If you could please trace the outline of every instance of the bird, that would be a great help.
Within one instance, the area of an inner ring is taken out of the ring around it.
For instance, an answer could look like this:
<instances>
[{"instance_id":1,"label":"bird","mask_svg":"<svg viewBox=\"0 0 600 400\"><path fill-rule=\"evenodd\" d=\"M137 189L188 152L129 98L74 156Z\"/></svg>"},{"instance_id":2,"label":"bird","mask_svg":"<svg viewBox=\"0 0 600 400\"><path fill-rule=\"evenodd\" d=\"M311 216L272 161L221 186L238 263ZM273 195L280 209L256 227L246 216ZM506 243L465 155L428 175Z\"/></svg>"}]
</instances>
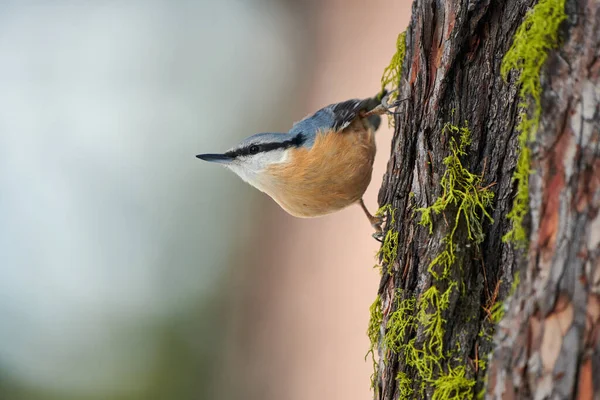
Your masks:
<instances>
[{"instance_id":1,"label":"bird","mask_svg":"<svg viewBox=\"0 0 600 400\"><path fill-rule=\"evenodd\" d=\"M224 166L235 173L243 180L269 196L292 216L304 218L317 217L335 212L357 203L362 209L375 231L374 237L381 236L383 217L371 214L364 203L363 196L371 180L373 165L376 153L375 134L381 123L381 115L390 111L387 102L389 93L385 90L373 97L364 99L353 99L329 105L295 123L287 133L260 133L250 136L225 152L218 154L197 154L196 158ZM390 106L396 106L399 101Z\"/></svg>"}]
</instances>

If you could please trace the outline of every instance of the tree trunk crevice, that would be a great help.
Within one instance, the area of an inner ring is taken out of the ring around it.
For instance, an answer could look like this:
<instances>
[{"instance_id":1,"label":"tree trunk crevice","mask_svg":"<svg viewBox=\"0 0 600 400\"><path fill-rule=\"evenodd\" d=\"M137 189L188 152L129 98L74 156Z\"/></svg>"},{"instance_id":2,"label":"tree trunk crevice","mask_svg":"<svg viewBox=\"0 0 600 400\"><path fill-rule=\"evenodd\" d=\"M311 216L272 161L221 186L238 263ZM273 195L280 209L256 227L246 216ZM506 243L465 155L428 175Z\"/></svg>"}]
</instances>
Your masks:
<instances>
[{"instance_id":1,"label":"tree trunk crevice","mask_svg":"<svg viewBox=\"0 0 600 400\"><path fill-rule=\"evenodd\" d=\"M589 0L567 0L567 20L561 27L561 41L556 51L551 51L542 73L542 115L537 135L532 145L532 173L529 186L531 211L525 221L530 240L526 249L501 240L512 227L508 217L517 189L513 176L519 155L518 126L522 109L516 70L503 80L500 70L503 58L511 46L514 34L535 2L531 0L508 0L503 2L416 0L407 34L399 98L410 98L398 107L390 158L379 196L380 205L391 205L396 220L386 228L398 233L398 253L383 270L379 292L382 314L375 393L377 399L438 398L449 385L458 385L452 395L483 393L487 374L486 395L491 398L570 398L585 385L591 385L592 398L600 398L599 383L590 378L600 371L600 157L600 3ZM453 152L453 143L459 143L461 134L444 128L448 124L469 129L471 141L459 161L468 172L481 177L480 190L494 192L493 204L485 209L494 218L491 224L479 209L477 214L484 238L480 243L470 238L467 221L461 214L452 240L455 259L446 277L439 278L429 270L431 262L447 248L445 240L452 233L459 207L452 203L440 213L431 212L432 229L418 224L421 213L418 209L432 206L443 193L441 182L448 165L443 160ZM417 318L438 312L431 304L419 313L423 295L433 286L442 294L450 288L447 304L439 310L444 325L441 358L430 377L407 359L407 348L425 351L431 336ZM416 301L413 318L399 338L396 351L385 345L391 317L409 299ZM505 318L497 327L491 315L514 290ZM515 291L512 279L518 270L521 283Z\"/></svg>"}]
</instances>

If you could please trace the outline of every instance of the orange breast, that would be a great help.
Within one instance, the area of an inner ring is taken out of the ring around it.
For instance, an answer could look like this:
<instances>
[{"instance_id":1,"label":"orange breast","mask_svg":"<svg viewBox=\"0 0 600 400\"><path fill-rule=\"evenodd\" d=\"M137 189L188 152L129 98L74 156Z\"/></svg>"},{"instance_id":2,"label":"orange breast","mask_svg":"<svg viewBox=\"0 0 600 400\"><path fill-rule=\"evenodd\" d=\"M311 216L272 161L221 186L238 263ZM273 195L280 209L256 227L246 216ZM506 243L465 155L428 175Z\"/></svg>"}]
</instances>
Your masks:
<instances>
[{"instance_id":1,"label":"orange breast","mask_svg":"<svg viewBox=\"0 0 600 400\"><path fill-rule=\"evenodd\" d=\"M290 150L290 162L271 166L266 172L269 182L265 182L264 189L279 205L289 213L298 217L315 217L339 210L357 202L365 192L370 182L376 149L373 131L358 118L342 132L319 133L311 149L302 148Z\"/></svg>"}]
</instances>

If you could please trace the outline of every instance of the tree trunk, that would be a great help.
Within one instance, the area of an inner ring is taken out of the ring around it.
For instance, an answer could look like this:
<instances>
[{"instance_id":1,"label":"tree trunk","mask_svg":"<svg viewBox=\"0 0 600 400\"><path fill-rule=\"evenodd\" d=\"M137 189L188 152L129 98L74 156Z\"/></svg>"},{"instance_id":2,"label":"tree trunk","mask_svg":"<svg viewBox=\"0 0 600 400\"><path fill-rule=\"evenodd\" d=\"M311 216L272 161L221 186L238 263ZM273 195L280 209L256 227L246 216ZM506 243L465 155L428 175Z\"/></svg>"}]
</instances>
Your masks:
<instances>
[{"instance_id":1,"label":"tree trunk","mask_svg":"<svg viewBox=\"0 0 600 400\"><path fill-rule=\"evenodd\" d=\"M390 159L378 202L387 209L388 222L380 256L382 277L369 331L378 355L373 382L376 399L462 399L478 397L501 398L600 398L600 181L600 2L592 0L567 0L556 44L546 46L548 57L542 68L538 107L535 96L523 96L527 72L512 71L505 80L500 69L518 29L537 2L532 0L478 1L446 0L416 0L410 25L406 32L406 49L400 81L399 98L409 98L398 109ZM521 160L527 160L529 201L525 196L524 241L502 241L517 222L507 219L520 192L513 175ZM529 137L530 161L520 150L518 130L524 130L522 121L536 121L536 111L540 111L536 137ZM538 3L557 3L561 0L542 0Z\"/></svg>"}]
</instances>

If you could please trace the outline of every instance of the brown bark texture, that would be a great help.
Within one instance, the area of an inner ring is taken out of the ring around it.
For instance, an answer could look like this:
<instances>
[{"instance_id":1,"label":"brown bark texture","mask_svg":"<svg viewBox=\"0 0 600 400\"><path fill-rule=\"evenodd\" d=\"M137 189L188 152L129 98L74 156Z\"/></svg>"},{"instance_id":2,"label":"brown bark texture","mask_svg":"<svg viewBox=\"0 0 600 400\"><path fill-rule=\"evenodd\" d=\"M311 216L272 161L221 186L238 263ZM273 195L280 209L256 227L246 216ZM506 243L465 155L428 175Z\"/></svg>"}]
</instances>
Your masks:
<instances>
[{"instance_id":1,"label":"brown bark texture","mask_svg":"<svg viewBox=\"0 0 600 400\"><path fill-rule=\"evenodd\" d=\"M512 72L506 82L499 73L502 60L512 43L513 35L535 2L531 0L416 0L407 34L399 97L407 100L398 107L390 159L379 196L379 205L391 205L396 218L385 228L398 233L398 251L388 263L384 262L379 293L382 313L377 351L379 358L374 381L376 399L416 398L455 399L482 397L509 399L600 399L600 151L600 0L567 0L567 19L560 27L561 40L542 69L542 120L531 147L530 212L525 222L530 239L524 249L501 239L512 227L507 217L518 189L512 178L519 152L517 127L523 107L519 99L518 72ZM472 227L455 202L439 213L431 212L432 229L418 224L422 213L419 208L431 206L445 191L440 183L448 166L444 162L461 134L443 127L447 124L468 128L472 139L459 159L464 168L482 178L476 189L495 193L492 204L487 208L493 223L477 210L483 239L473 240ZM413 298L413 318L390 343L390 320ZM455 259L443 278L440 265L429 266L448 247L447 238L456 225L451 246ZM423 303L423 295L433 286L448 295L446 304ZM432 343L431 318L441 315L442 343ZM493 307L503 301L507 313L497 326L492 315ZM514 273L519 272L520 284L512 289ZM409 348L417 350L409 361ZM425 353L434 354L427 363Z\"/></svg>"}]
</instances>

